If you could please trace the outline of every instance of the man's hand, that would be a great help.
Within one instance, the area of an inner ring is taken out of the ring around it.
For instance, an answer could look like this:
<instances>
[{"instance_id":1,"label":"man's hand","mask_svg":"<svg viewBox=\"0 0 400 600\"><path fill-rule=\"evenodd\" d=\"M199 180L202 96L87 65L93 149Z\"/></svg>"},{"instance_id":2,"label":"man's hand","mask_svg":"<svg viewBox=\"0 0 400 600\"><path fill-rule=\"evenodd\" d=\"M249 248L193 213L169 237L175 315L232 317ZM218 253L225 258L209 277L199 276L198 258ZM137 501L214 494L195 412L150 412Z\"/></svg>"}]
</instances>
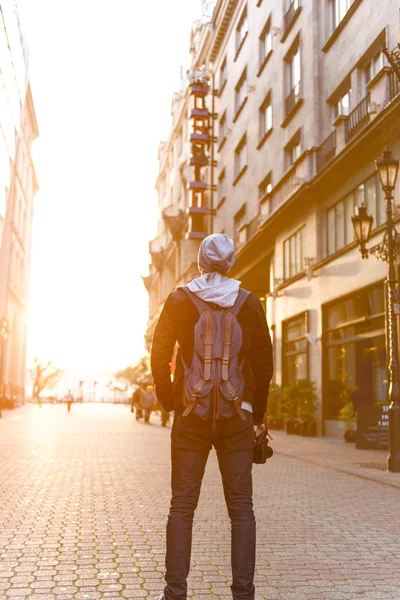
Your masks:
<instances>
[{"instance_id":1,"label":"man's hand","mask_svg":"<svg viewBox=\"0 0 400 600\"><path fill-rule=\"evenodd\" d=\"M261 424L259 425L254 425L254 431L257 438L262 432L266 431L266 427L265 424Z\"/></svg>"},{"instance_id":2,"label":"man's hand","mask_svg":"<svg viewBox=\"0 0 400 600\"><path fill-rule=\"evenodd\" d=\"M254 431L257 438L262 432L268 431L267 432L268 437L272 440L273 439L267 428L265 424L260 424L262 425L254 425Z\"/></svg>"}]
</instances>

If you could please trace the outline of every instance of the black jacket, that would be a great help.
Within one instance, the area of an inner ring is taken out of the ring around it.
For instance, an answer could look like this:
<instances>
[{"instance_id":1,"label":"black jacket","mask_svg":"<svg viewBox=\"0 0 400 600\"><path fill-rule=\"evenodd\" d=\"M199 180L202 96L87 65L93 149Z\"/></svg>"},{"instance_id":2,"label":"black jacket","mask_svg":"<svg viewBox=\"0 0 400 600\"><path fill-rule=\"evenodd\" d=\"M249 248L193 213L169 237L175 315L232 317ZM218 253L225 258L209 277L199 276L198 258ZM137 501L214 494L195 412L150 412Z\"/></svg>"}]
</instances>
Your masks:
<instances>
[{"instance_id":1,"label":"black jacket","mask_svg":"<svg viewBox=\"0 0 400 600\"><path fill-rule=\"evenodd\" d=\"M156 389L156 395L165 410L170 411L182 406L183 372L181 353L186 364L190 365L192 360L194 341L194 328L199 318L199 314L193 303L184 291L177 289L167 299L155 330L151 354L151 367ZM261 424L266 410L269 386L273 371L273 361L271 340L264 312L260 302L252 293L245 302L237 317L242 330L243 341L238 360L245 358L243 371L245 382L245 387L243 399L253 404L253 420L255 424ZM179 346L173 383L171 379L169 364L172 360L174 348L176 341ZM212 304L212 309L221 309L216 305Z\"/></svg>"}]
</instances>

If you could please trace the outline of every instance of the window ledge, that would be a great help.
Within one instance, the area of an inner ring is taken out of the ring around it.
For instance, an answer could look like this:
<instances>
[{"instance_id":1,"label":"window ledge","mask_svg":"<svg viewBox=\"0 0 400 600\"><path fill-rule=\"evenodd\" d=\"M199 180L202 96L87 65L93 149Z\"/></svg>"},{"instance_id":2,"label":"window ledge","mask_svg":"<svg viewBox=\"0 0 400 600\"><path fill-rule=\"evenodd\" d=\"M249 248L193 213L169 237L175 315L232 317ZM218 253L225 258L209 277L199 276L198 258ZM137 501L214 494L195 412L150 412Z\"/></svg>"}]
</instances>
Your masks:
<instances>
[{"instance_id":1,"label":"window ledge","mask_svg":"<svg viewBox=\"0 0 400 600\"><path fill-rule=\"evenodd\" d=\"M294 14L292 19L287 28L284 32L281 39L281 43L284 43L293 27L299 16L303 7L299 6Z\"/></svg>"},{"instance_id":2,"label":"window ledge","mask_svg":"<svg viewBox=\"0 0 400 600\"><path fill-rule=\"evenodd\" d=\"M263 1L264 0L258 0L256 5L257 7L261 6L261 5Z\"/></svg>"},{"instance_id":3,"label":"window ledge","mask_svg":"<svg viewBox=\"0 0 400 600\"><path fill-rule=\"evenodd\" d=\"M306 268L295 275L291 276L290 278L286 279L278 286L276 286L276 291L279 291L301 279L306 276Z\"/></svg>"},{"instance_id":4,"label":"window ledge","mask_svg":"<svg viewBox=\"0 0 400 600\"><path fill-rule=\"evenodd\" d=\"M286 127L291 120L304 103L304 99L300 97L298 101L295 105L285 118L281 125L282 128L286 128Z\"/></svg>"},{"instance_id":5,"label":"window ledge","mask_svg":"<svg viewBox=\"0 0 400 600\"><path fill-rule=\"evenodd\" d=\"M329 38L325 44L322 49L323 52L327 52L331 47L339 36L341 32L345 27L360 4L361 4L362 0L354 0L346 14L342 20L338 25Z\"/></svg>"},{"instance_id":6,"label":"window ledge","mask_svg":"<svg viewBox=\"0 0 400 600\"><path fill-rule=\"evenodd\" d=\"M232 185L235 186L236 186L239 181L247 170L248 166L246 165L245 165L234 180Z\"/></svg>"},{"instance_id":7,"label":"window ledge","mask_svg":"<svg viewBox=\"0 0 400 600\"><path fill-rule=\"evenodd\" d=\"M385 66L367 83L366 88L370 91L387 73L392 71L392 70L389 66Z\"/></svg>"},{"instance_id":8,"label":"window ledge","mask_svg":"<svg viewBox=\"0 0 400 600\"><path fill-rule=\"evenodd\" d=\"M247 31L237 50L234 58L234 62L236 62L237 59L244 44L248 36L248 32Z\"/></svg>"},{"instance_id":9,"label":"window ledge","mask_svg":"<svg viewBox=\"0 0 400 600\"><path fill-rule=\"evenodd\" d=\"M259 68L259 70L257 74L257 77L260 77L262 73L272 54L272 49L271 49L266 56L263 61Z\"/></svg>"},{"instance_id":10,"label":"window ledge","mask_svg":"<svg viewBox=\"0 0 400 600\"><path fill-rule=\"evenodd\" d=\"M223 147L225 143L227 138L226 136L226 134L220 143L217 149L218 152L220 152Z\"/></svg>"},{"instance_id":11,"label":"window ledge","mask_svg":"<svg viewBox=\"0 0 400 600\"><path fill-rule=\"evenodd\" d=\"M247 102L248 98L248 96L247 95L245 99L242 103L236 113L233 119L233 123L236 123L243 109Z\"/></svg>"},{"instance_id":12,"label":"window ledge","mask_svg":"<svg viewBox=\"0 0 400 600\"><path fill-rule=\"evenodd\" d=\"M225 88L227 83L227 79L225 79L220 88L218 95L218 97L221 97L223 92Z\"/></svg>"},{"instance_id":13,"label":"window ledge","mask_svg":"<svg viewBox=\"0 0 400 600\"><path fill-rule=\"evenodd\" d=\"M273 129L272 126L264 135L260 141L257 147L257 150L260 150L272 133Z\"/></svg>"},{"instance_id":14,"label":"window ledge","mask_svg":"<svg viewBox=\"0 0 400 600\"><path fill-rule=\"evenodd\" d=\"M226 200L226 196L224 196L218 203L216 209L218 210L222 207Z\"/></svg>"}]
</instances>

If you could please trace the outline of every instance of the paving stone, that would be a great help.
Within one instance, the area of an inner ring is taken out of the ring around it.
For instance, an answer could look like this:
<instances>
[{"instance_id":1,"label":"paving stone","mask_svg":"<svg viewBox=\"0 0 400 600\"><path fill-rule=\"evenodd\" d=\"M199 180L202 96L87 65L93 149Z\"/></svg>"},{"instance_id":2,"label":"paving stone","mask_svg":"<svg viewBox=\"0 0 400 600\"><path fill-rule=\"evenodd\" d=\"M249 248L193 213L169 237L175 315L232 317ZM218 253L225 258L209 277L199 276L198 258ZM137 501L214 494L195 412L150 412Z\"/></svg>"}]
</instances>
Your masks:
<instances>
[{"instance_id":1,"label":"paving stone","mask_svg":"<svg viewBox=\"0 0 400 600\"><path fill-rule=\"evenodd\" d=\"M168 429L161 428L154 417L151 429L135 421L126 406L77 406L69 419L63 407L43 406L41 414L36 409L20 420L0 422L0 449L2 460L0 476L0 599L89 600L112 598L156 598L163 588L166 519L169 507L170 482ZM254 468L254 500L258 532L256 581L256 600L400 600L400 476L371 469L367 473L356 461L378 463L385 460L386 452L361 453L339 441L300 438L277 433L273 443L275 453L272 460ZM210 455L194 525L192 569L189 579L189 597L193 600L231 600L230 529L215 455ZM46 417L46 437L38 435Z\"/></svg>"}]
</instances>

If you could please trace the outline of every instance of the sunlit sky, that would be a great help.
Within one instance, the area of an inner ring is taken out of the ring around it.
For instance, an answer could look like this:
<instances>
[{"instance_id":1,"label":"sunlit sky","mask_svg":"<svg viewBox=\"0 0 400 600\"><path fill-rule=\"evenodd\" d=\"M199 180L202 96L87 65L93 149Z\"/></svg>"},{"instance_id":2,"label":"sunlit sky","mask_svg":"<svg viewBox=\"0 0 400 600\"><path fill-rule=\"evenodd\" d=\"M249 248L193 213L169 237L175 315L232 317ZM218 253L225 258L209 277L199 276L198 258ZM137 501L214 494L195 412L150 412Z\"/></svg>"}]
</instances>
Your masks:
<instances>
[{"instance_id":1,"label":"sunlit sky","mask_svg":"<svg viewBox=\"0 0 400 600\"><path fill-rule=\"evenodd\" d=\"M154 185L158 167L157 156L158 142L169 135L171 94L180 87L180 64L187 65L191 22L201 16L201 0L143 0L18 0L21 18L30 48L30 74L40 133L33 150L40 187L35 203L29 315L28 366L35 355L54 362L67 371L113 371L133 363L143 355L143 337L147 316L147 297L140 276L148 270L148 239L155 236L157 218Z\"/></svg>"}]
</instances>

